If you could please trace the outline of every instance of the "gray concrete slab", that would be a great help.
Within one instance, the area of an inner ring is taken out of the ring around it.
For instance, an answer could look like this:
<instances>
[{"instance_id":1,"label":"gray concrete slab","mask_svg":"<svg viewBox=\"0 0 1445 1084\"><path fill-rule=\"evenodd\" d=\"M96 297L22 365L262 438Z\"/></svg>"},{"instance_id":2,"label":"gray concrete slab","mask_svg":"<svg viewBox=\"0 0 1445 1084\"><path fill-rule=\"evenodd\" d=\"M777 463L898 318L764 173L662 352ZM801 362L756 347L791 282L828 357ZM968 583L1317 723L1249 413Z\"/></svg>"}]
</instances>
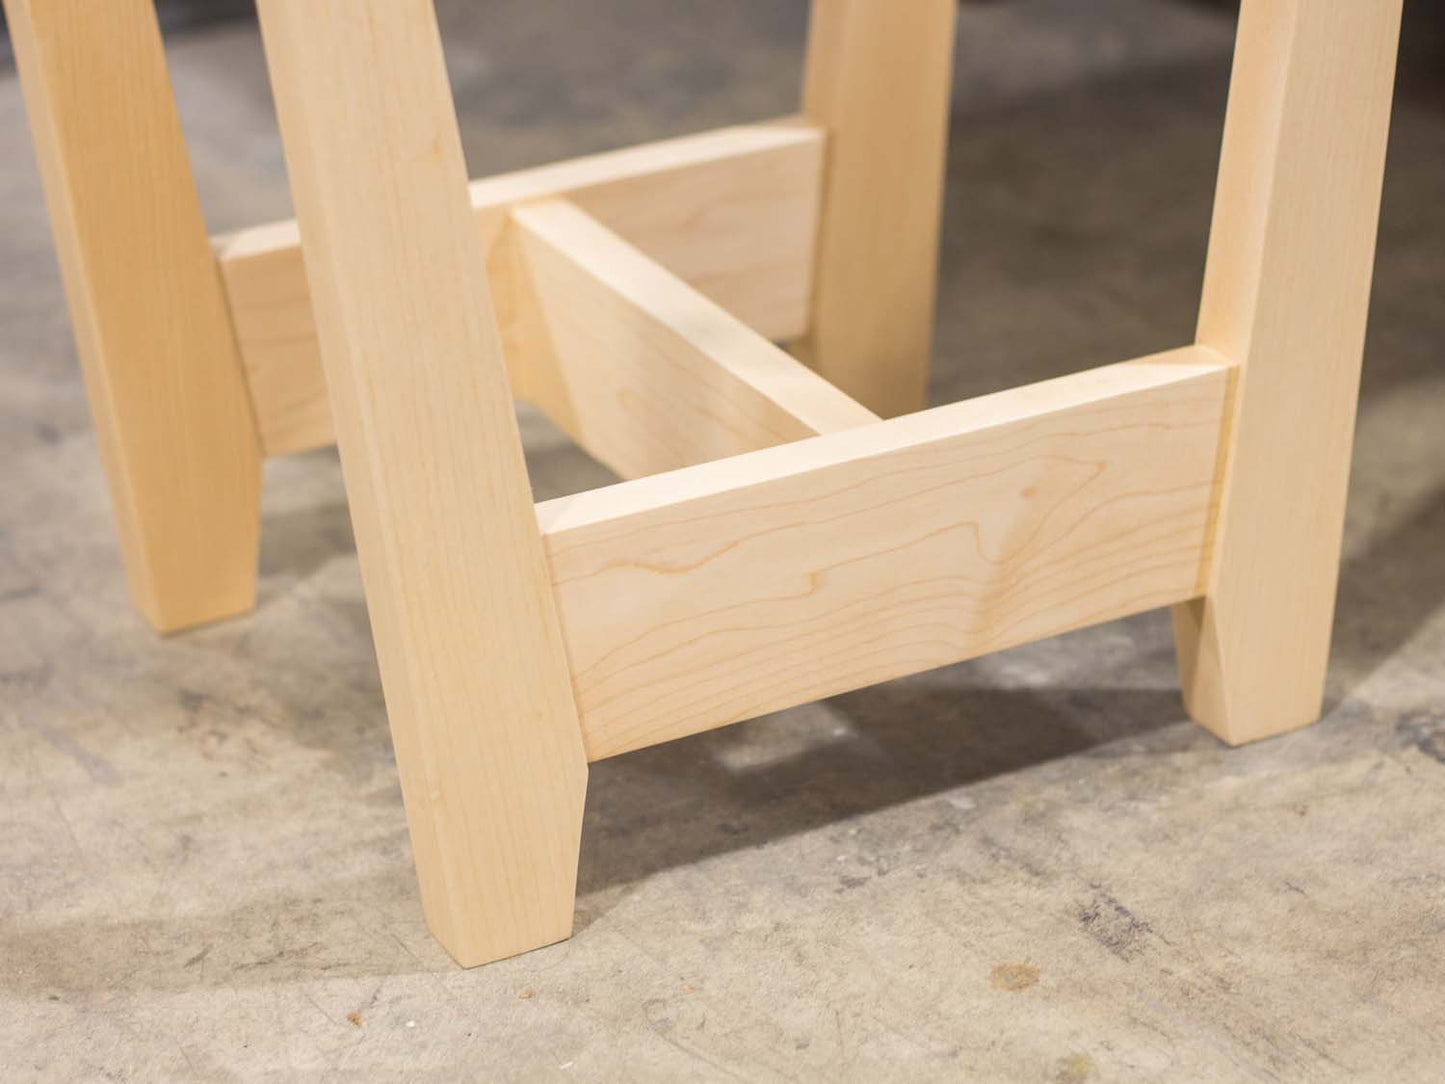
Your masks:
<instances>
[{"instance_id":1,"label":"gray concrete slab","mask_svg":"<svg viewBox=\"0 0 1445 1084\"><path fill-rule=\"evenodd\" d=\"M1445 1057L1445 420L1445 93L1428 66L1406 80L1395 120L1327 717L1309 731L1232 752L1187 721L1180 706L1166 615L1150 614L595 765L588 799L576 936L568 943L474 971L458 970L427 934L420 911L338 466L329 452L276 461L266 471L260 607L250 618L162 641L130 611L15 81L0 74L0 1073L7 1079L933 1080L1438 1080ZM1026 2L966 7L946 225L935 400L944 401L1185 342L1199 288L1232 27L1207 4ZM791 109L802 23L799 3L497 2L443 5L471 167L483 172ZM206 202L217 230L287 213L288 199L254 31L242 25L177 41L171 53ZM534 482L541 498L606 482L608 475L530 413L523 418Z\"/></svg>"}]
</instances>

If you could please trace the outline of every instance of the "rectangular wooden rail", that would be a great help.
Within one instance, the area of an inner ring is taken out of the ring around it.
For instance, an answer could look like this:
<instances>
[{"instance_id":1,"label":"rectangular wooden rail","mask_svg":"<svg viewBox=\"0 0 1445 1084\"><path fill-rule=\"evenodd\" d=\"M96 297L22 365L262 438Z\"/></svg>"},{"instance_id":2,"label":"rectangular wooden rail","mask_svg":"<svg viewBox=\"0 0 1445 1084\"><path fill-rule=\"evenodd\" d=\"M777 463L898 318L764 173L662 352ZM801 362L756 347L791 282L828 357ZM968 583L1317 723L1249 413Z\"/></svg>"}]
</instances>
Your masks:
<instances>
[{"instance_id":1,"label":"rectangular wooden rail","mask_svg":"<svg viewBox=\"0 0 1445 1084\"><path fill-rule=\"evenodd\" d=\"M642 477L876 421L875 415L572 204L561 200L523 206L513 213L511 289L505 349L517 394L539 406L582 447L625 479Z\"/></svg>"},{"instance_id":2,"label":"rectangular wooden rail","mask_svg":"<svg viewBox=\"0 0 1445 1084\"><path fill-rule=\"evenodd\" d=\"M820 128L786 120L729 128L479 180L469 186L481 249L489 254L489 276L504 340L515 340L511 302L515 263L498 243L513 208L562 195L763 336L781 341L802 335L808 329L823 166L824 136ZM273 457L335 442L299 231L294 221L251 228L213 241L265 453ZM510 377L521 398L536 384L522 362L509 354Z\"/></svg>"},{"instance_id":3,"label":"rectangular wooden rail","mask_svg":"<svg viewBox=\"0 0 1445 1084\"><path fill-rule=\"evenodd\" d=\"M594 760L1114 618L1196 597L1204 590L1233 366L1207 347L1187 348L541 504L539 514L588 758Z\"/></svg>"}]
</instances>

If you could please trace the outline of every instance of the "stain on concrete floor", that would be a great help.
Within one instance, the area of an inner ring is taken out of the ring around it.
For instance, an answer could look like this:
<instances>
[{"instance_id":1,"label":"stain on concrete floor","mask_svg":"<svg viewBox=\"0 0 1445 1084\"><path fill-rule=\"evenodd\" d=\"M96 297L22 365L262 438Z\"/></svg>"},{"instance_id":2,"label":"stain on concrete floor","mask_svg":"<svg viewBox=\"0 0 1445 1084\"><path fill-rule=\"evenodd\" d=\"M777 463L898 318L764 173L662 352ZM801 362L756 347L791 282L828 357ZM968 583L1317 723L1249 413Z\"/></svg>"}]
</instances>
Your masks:
<instances>
[{"instance_id":1,"label":"stain on concrete floor","mask_svg":"<svg viewBox=\"0 0 1445 1084\"><path fill-rule=\"evenodd\" d=\"M252 617L161 641L130 612L16 86L0 75L0 809L0 1062L7 1078L610 1079L1434 1080L1445 1060L1445 314L1445 89L1436 66L1407 71L1395 120L1326 719L1307 731L1233 752L1187 721L1179 702L1167 616L1149 614L594 765L589 792L574 940L475 971L457 970L423 926L338 467L329 452L272 462L266 472L260 605ZM935 400L946 401L1179 344L1192 330L1222 115L1231 25L1209 5L1026 0L966 8L943 259ZM477 174L791 109L802 6L614 0L581 6L504 0L442 5L469 157ZM176 41L171 55L208 211L217 230L289 213L255 33L241 25ZM530 413L522 421L539 498L605 483L605 473Z\"/></svg>"}]
</instances>

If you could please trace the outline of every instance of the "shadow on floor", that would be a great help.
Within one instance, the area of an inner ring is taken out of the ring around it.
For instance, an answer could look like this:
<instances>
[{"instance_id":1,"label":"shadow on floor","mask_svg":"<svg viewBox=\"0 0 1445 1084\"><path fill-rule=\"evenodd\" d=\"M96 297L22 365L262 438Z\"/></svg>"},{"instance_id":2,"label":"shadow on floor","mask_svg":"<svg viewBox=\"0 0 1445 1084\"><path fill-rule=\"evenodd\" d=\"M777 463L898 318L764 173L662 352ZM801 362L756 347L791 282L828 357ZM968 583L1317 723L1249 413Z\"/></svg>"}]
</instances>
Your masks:
<instances>
[{"instance_id":1,"label":"shadow on floor","mask_svg":"<svg viewBox=\"0 0 1445 1084\"><path fill-rule=\"evenodd\" d=\"M812 707L632 753L592 765L578 892L593 892L733 850L760 846L787 836L1089 750L1104 743L1151 732L1183 717L1178 693L1172 690L930 688L920 682L906 681L877 686L828 701L828 710ZM806 731L808 739L790 742L783 732L791 727ZM767 755L774 743L785 747L782 756ZM822 718L798 717L811 710Z\"/></svg>"}]
</instances>

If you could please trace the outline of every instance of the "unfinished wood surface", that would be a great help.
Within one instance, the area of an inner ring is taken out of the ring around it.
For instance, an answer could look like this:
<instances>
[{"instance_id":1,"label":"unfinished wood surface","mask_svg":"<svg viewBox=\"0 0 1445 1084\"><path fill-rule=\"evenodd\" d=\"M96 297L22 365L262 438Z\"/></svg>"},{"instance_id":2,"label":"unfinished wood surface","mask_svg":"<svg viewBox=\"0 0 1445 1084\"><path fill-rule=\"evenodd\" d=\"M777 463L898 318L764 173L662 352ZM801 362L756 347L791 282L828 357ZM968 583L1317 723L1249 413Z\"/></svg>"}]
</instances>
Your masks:
<instances>
[{"instance_id":1,"label":"unfinished wood surface","mask_svg":"<svg viewBox=\"0 0 1445 1084\"><path fill-rule=\"evenodd\" d=\"M473 182L469 191L483 250L491 250L512 206L559 196L568 198L766 337L782 340L802 334L808 323L824 141L819 130L799 123L780 122L731 128L579 159ZM278 455L331 443L334 439L296 224L291 222L258 227L217 239L216 245L267 455ZM494 293L506 296L507 261L492 261Z\"/></svg>"},{"instance_id":2,"label":"unfinished wood surface","mask_svg":"<svg viewBox=\"0 0 1445 1084\"><path fill-rule=\"evenodd\" d=\"M597 759L1182 599L1199 594L1216 490L1218 454L1231 369L1208 349L1194 347L538 505L589 758Z\"/></svg>"},{"instance_id":3,"label":"unfinished wood surface","mask_svg":"<svg viewBox=\"0 0 1445 1084\"><path fill-rule=\"evenodd\" d=\"M541 408L583 448L624 478L640 477L876 421L877 417L569 202L549 201L520 207L513 214L514 271L511 277L513 313L504 349L518 381L514 389Z\"/></svg>"},{"instance_id":4,"label":"unfinished wood surface","mask_svg":"<svg viewBox=\"0 0 1445 1084\"><path fill-rule=\"evenodd\" d=\"M109 482L132 597L146 620L163 632L247 612L254 602L259 524L260 453L246 389L171 90L152 0L5 0L98 441Z\"/></svg>"},{"instance_id":5,"label":"unfinished wood surface","mask_svg":"<svg viewBox=\"0 0 1445 1084\"><path fill-rule=\"evenodd\" d=\"M1310 723L1320 714L1328 656L1401 10L1400 0L1246 0L1241 18L1198 339L1241 363L1241 385L1212 579L1206 597L1176 610L1175 625L1187 702L1194 717L1230 743L1253 740Z\"/></svg>"},{"instance_id":6,"label":"unfinished wood surface","mask_svg":"<svg viewBox=\"0 0 1445 1084\"><path fill-rule=\"evenodd\" d=\"M828 130L828 151L811 330L797 352L831 382L885 417L921 409L926 398L933 329L935 283L948 129L957 0L908 0L907 4L874 0L813 0L804 92L804 114Z\"/></svg>"},{"instance_id":7,"label":"unfinished wood surface","mask_svg":"<svg viewBox=\"0 0 1445 1084\"><path fill-rule=\"evenodd\" d=\"M491 315L483 253L468 202L462 151L431 0L261 0L259 10L297 207L364 581L426 914L437 937L465 965L495 959L566 937L570 934L586 765L496 328Z\"/></svg>"}]
</instances>

